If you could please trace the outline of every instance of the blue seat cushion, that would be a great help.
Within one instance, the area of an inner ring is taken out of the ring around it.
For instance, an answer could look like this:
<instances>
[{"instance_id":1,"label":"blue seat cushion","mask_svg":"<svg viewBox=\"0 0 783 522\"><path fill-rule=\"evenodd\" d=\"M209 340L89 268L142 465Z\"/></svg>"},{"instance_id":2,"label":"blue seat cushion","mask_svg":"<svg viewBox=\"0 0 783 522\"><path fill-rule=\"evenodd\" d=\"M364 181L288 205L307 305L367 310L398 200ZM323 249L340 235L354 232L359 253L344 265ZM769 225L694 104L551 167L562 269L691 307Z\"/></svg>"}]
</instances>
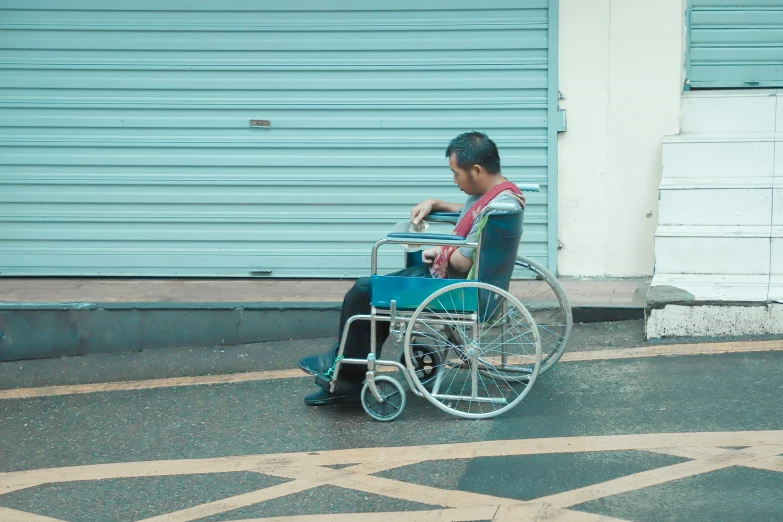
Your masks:
<instances>
[{"instance_id":1,"label":"blue seat cushion","mask_svg":"<svg viewBox=\"0 0 783 522\"><path fill-rule=\"evenodd\" d=\"M396 309L414 310L433 293L440 289L455 283L467 281L463 279L441 279L374 275L370 277L371 299L372 306L384 309L390 309L392 300L396 301ZM475 312L478 307L478 293L475 288L467 288L444 295L444 302L434 302L430 304L429 309L440 311Z\"/></svg>"}]
</instances>

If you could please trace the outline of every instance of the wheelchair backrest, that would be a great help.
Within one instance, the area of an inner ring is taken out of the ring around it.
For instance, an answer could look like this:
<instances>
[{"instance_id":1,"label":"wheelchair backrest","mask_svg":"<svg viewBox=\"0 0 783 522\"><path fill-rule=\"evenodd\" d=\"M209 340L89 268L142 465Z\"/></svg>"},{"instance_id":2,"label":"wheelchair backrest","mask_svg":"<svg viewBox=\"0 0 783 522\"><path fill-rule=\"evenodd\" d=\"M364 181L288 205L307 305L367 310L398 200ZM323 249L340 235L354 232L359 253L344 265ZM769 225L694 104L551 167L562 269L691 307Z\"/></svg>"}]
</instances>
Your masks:
<instances>
[{"instance_id":1,"label":"wheelchair backrest","mask_svg":"<svg viewBox=\"0 0 783 522\"><path fill-rule=\"evenodd\" d=\"M514 268L522 233L522 227L524 208L516 212L490 215L481 234L478 273L475 278L481 282L487 283L505 290L509 290L510 281ZM498 319L503 314L502 300L495 301L491 299L492 293L483 289L478 291L478 307L479 317L482 322Z\"/></svg>"},{"instance_id":2,"label":"wheelchair backrest","mask_svg":"<svg viewBox=\"0 0 783 522\"><path fill-rule=\"evenodd\" d=\"M522 234L524 209L517 211L518 212L494 214L489 215L485 226L481 233L478 271L476 277L479 281L494 285L505 290L509 289L510 280L514 269Z\"/></svg>"}]
</instances>

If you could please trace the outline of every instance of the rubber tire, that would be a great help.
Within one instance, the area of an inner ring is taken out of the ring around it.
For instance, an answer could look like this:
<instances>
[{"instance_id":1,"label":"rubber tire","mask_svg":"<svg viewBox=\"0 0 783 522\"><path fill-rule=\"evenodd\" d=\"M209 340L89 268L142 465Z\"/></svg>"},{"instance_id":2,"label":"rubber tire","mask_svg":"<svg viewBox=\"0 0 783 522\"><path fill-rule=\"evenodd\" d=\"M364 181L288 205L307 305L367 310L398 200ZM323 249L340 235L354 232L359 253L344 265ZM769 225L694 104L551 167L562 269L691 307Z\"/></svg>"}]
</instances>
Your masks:
<instances>
[{"instance_id":1,"label":"rubber tire","mask_svg":"<svg viewBox=\"0 0 783 522\"><path fill-rule=\"evenodd\" d=\"M522 267L529 267L533 272L541 275L557 298L563 311L565 317L566 329L564 334L556 351L546 352L542 349L542 360L539 375L543 374L554 366L562 356L566 349L573 327L573 316L571 304L565 291L555 276L546 268L537 262L523 256L518 256L515 265Z\"/></svg>"},{"instance_id":2,"label":"rubber tire","mask_svg":"<svg viewBox=\"0 0 783 522\"><path fill-rule=\"evenodd\" d=\"M396 388L401 398L399 409L389 416L382 416L371 410L367 403L368 399L376 400L370 389L368 382L365 382L361 392L361 403L366 413L375 420L381 422L391 422L401 415L406 405L407 399L406 392L402 385L394 378L387 376L376 376L374 380L376 384L384 382L389 383Z\"/></svg>"}]
</instances>

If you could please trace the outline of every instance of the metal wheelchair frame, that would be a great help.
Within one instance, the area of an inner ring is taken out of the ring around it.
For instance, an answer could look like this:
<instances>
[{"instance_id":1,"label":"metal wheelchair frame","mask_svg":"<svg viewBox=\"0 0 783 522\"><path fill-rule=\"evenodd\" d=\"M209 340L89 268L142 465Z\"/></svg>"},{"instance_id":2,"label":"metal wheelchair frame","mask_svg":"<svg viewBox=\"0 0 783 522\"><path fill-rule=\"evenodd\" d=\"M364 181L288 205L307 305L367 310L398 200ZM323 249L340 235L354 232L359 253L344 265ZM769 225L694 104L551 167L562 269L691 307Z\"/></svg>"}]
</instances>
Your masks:
<instances>
[{"instance_id":1,"label":"metal wheelchair frame","mask_svg":"<svg viewBox=\"0 0 783 522\"><path fill-rule=\"evenodd\" d=\"M439 393L444 371L439 371L434 379L434 386L432 392L425 390L419 381L411 376L413 369L397 361L377 358L376 328L379 321L390 323L390 333L394 334L399 342L404 328L406 332L405 339L406 361L410 364L409 352L411 322L414 316L423 324L449 328L458 327L473 328L473 342L477 341L480 318L476 311L468 314L449 313L449 320L438 318L436 314L422 314L421 309L415 312L398 310L396 301L392 300L390 308L379 308L371 304L370 315L356 315L349 318L344 326L337 356L329 384L329 391L334 393L342 364L367 366L365 386L362 392L362 402L368 414L377 420L386 421L395 419L405 407L405 391L396 379L378 375L378 367L390 367L401 371L408 386L416 396L440 401L461 400L507 405L508 401L504 398L478 396L479 373L495 369L479 357L476 349L469 346L459 353L463 368L470 370L471 389L469 397ZM474 248L476 253L481 252L482 238L481 233L477 242L469 242L463 238L453 240L437 239L397 239L387 237L376 242L372 250L371 274L376 277L378 265L377 260L379 247L389 244L415 244L419 246L453 246ZM370 351L365 359L343 357L350 327L356 321L370 321ZM375 414L368 408L365 398L367 392L380 404L386 401L377 384L378 379L390 382L403 397L398 411L386 417ZM534 367L526 377L525 386L532 386L538 372L541 358L541 344L536 325L524 306L517 301L515 305L523 310L531 327L537 348L537 356ZM478 288L492 289L505 294L511 299L516 299L503 289L479 281L463 280L444 287L439 292L444 292L461 284ZM436 403L441 409L462 417L475 418L485 418L495 416L494 412L475 415L454 412ZM483 211L496 210L509 210L501 205L490 205ZM481 255L475 255L475 273L479 273ZM503 339L506 338L506 320L501 325ZM502 311L506 317L508 303L504 300ZM502 366L506 365L506 353L502 352ZM437 290L428 299L437 294Z\"/></svg>"}]
</instances>

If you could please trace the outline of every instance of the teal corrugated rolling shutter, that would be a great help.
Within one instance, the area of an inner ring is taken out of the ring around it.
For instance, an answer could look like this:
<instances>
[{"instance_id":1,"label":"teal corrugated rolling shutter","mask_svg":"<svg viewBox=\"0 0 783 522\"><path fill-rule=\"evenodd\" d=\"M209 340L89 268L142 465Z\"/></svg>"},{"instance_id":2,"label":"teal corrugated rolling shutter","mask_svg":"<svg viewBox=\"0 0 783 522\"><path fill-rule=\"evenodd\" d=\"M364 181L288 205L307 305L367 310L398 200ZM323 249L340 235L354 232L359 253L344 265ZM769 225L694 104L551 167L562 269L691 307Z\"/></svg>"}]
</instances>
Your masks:
<instances>
[{"instance_id":1,"label":"teal corrugated rolling shutter","mask_svg":"<svg viewBox=\"0 0 783 522\"><path fill-rule=\"evenodd\" d=\"M500 144L504 173L517 182L541 182L543 193L528 195L524 251L545 263L555 241L548 203L552 136L547 125L554 90L548 65L548 0L402 0L395 2L360 0L290 0L286 2L247 0L137 0L126 4L93 0L0 0L0 272L4 275L220 276L332 277L364 275L369 271L371 247L418 201L429 196L462 201L443 156L448 141L462 130L486 130ZM402 256L399 248L387 248L380 267L398 267ZM269 127L251 127L250 120L267 120Z\"/></svg>"},{"instance_id":2,"label":"teal corrugated rolling shutter","mask_svg":"<svg viewBox=\"0 0 783 522\"><path fill-rule=\"evenodd\" d=\"M783 0L691 0L688 14L689 24L689 47L687 73L690 88L771 87L783 87Z\"/></svg>"}]
</instances>

